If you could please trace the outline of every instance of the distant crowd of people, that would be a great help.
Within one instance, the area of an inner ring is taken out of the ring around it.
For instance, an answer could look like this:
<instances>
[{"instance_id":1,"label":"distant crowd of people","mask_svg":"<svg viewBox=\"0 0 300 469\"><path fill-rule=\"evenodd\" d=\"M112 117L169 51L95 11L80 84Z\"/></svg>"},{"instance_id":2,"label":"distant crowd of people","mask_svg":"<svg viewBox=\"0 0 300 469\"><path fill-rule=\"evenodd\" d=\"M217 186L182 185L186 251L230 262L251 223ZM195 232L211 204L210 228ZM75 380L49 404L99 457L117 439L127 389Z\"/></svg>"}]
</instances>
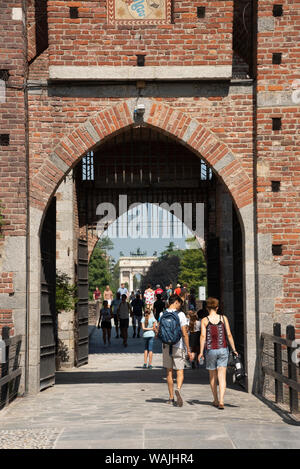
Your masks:
<instances>
[{"instance_id":1,"label":"distant crowd of people","mask_svg":"<svg viewBox=\"0 0 300 469\"><path fill-rule=\"evenodd\" d=\"M162 341L163 365L166 369L169 394L168 403L181 407L183 403L181 392L184 376L184 370L187 359L191 364L192 368L196 368L205 361L207 370L209 370L210 382L213 398L212 405L224 410L224 397L226 386L226 371L230 346L233 352L237 357L237 353L227 317L222 315L218 314L219 302L216 298L209 298L202 305L202 309L196 311L196 294L192 287L189 291L186 285L177 284L175 289L170 283L163 291L159 283L154 290L150 284L143 293L139 291L129 293L125 285L121 284L114 299L110 286L106 286L102 296L97 286L93 296L95 301L98 320L97 327L102 329L104 346L111 345L111 339L112 319L116 330L116 338L122 338L124 347L128 347L128 331L130 317L132 320L133 338L139 338L142 330L144 342L144 359L143 368L152 369L154 338L159 337ZM175 369L177 386L174 394L173 375ZM219 384L219 397L217 388Z\"/></svg>"}]
</instances>

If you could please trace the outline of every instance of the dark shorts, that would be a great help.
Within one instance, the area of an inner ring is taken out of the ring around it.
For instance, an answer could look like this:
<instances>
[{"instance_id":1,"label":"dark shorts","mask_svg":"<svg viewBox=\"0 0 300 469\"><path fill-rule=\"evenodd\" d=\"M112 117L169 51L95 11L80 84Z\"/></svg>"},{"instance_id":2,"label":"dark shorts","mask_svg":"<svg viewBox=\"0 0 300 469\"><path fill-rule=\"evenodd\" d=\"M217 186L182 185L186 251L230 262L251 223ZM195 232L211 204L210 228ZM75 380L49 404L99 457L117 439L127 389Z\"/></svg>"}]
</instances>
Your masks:
<instances>
[{"instance_id":1,"label":"dark shorts","mask_svg":"<svg viewBox=\"0 0 300 469\"><path fill-rule=\"evenodd\" d=\"M116 327L120 324L119 323L118 319L117 314L114 314L113 316L114 320L114 324Z\"/></svg>"},{"instance_id":2,"label":"dark shorts","mask_svg":"<svg viewBox=\"0 0 300 469\"><path fill-rule=\"evenodd\" d=\"M104 329L110 329L112 328L110 320L109 322L102 321L101 324L101 328Z\"/></svg>"},{"instance_id":3,"label":"dark shorts","mask_svg":"<svg viewBox=\"0 0 300 469\"><path fill-rule=\"evenodd\" d=\"M191 348L196 348L200 347L200 331L192 333L190 333L189 340L189 344Z\"/></svg>"},{"instance_id":4,"label":"dark shorts","mask_svg":"<svg viewBox=\"0 0 300 469\"><path fill-rule=\"evenodd\" d=\"M130 327L129 326L129 319L120 319L120 327L121 329L126 328Z\"/></svg>"},{"instance_id":5,"label":"dark shorts","mask_svg":"<svg viewBox=\"0 0 300 469\"><path fill-rule=\"evenodd\" d=\"M150 352L150 351L152 352L153 351L154 337L147 337L149 338L144 338L144 350L146 350Z\"/></svg>"}]
</instances>

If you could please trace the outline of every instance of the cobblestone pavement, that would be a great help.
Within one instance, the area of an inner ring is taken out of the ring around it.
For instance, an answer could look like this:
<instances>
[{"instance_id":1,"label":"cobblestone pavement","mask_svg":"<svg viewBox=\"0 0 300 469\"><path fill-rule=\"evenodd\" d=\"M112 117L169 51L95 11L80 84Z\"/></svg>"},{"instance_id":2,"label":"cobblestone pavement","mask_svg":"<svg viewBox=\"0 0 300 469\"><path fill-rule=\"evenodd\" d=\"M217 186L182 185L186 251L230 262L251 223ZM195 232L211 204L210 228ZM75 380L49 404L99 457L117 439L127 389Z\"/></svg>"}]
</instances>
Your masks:
<instances>
[{"instance_id":1,"label":"cobblestone pavement","mask_svg":"<svg viewBox=\"0 0 300 469\"><path fill-rule=\"evenodd\" d=\"M90 340L89 364L79 368L57 373L56 385L34 396L17 400L0 413L0 448L59 448L147 449L242 448L284 448L289 449L300 448L300 427L275 412L254 396L246 393L237 385L230 385L226 393L225 410L221 411L211 405L212 400L206 369L186 369L183 390L184 404L182 408L174 407L167 404L168 394L164 371L161 366L160 342L156 342L152 370L142 368L143 362L143 340L130 338L128 348L123 348L121 339L113 338L111 347L104 348L101 342L101 332L93 328Z\"/></svg>"}]
</instances>

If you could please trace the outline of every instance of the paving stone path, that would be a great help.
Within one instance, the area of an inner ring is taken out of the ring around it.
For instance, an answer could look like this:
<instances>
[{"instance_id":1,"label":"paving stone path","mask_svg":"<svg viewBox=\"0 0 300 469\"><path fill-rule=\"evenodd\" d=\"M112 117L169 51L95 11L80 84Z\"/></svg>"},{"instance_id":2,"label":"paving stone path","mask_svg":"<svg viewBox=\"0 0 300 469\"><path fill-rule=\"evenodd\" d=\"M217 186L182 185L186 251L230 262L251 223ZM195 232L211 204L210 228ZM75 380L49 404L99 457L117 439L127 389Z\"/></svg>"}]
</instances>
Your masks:
<instances>
[{"instance_id":1,"label":"paving stone path","mask_svg":"<svg viewBox=\"0 0 300 469\"><path fill-rule=\"evenodd\" d=\"M123 348L121 339L112 338L112 346L105 348L102 344L100 331L93 328L90 338L89 364L80 368L57 373L56 385L34 396L17 400L0 413L0 448L51 448L66 449L70 448L137 449L173 449L276 448L300 449L300 426L284 418L275 412L254 396L246 393L236 384L227 389L225 410L221 411L211 406L212 401L206 369L186 370L183 391L184 404L182 408L172 407L166 403L168 396L164 370L161 365L160 343L156 341L154 358L152 370L143 369L143 340L130 338L128 348Z\"/></svg>"}]
</instances>

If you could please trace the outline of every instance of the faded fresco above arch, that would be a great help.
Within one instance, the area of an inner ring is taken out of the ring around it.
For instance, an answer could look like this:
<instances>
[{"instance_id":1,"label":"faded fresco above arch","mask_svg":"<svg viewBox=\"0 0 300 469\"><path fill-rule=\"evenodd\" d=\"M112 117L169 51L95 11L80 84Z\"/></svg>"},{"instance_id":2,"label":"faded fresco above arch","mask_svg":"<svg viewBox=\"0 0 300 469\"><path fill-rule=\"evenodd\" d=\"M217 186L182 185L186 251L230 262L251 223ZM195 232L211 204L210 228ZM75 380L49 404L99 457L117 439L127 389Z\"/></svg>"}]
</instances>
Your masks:
<instances>
[{"instance_id":1,"label":"faded fresco above arch","mask_svg":"<svg viewBox=\"0 0 300 469\"><path fill-rule=\"evenodd\" d=\"M108 23L113 24L127 25L144 24L165 24L171 22L171 0L107 0Z\"/></svg>"}]
</instances>

